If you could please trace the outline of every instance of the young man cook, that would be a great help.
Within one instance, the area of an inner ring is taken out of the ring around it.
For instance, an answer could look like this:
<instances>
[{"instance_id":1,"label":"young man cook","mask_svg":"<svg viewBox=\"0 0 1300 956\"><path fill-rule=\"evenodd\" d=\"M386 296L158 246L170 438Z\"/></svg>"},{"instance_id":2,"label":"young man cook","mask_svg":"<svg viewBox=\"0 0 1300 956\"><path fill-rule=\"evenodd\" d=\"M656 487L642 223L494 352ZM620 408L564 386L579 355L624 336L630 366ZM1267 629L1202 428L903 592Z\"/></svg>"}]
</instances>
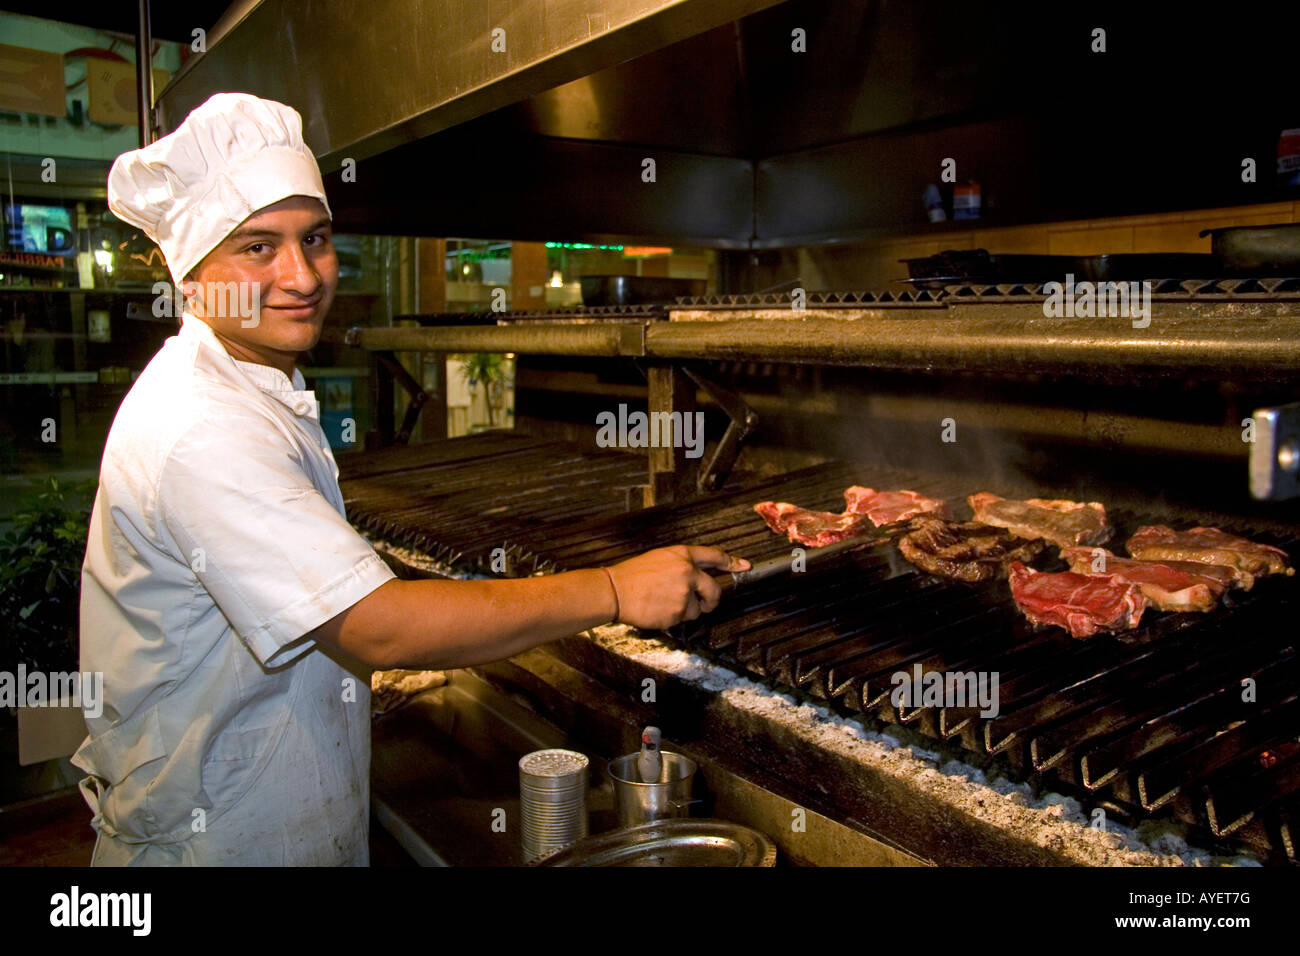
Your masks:
<instances>
[{"instance_id":1,"label":"young man cook","mask_svg":"<svg viewBox=\"0 0 1300 956\"><path fill-rule=\"evenodd\" d=\"M742 570L748 563L709 547L676 547L652 551L611 567L515 581L400 581L345 519L336 466L295 359L317 342L339 278L327 203L315 157L303 143L299 113L279 103L243 94L215 94L169 136L117 158L108 180L109 208L157 241L187 304L178 335L168 340L124 399L106 442L82 578L81 667L105 674L105 705L73 762L90 775L80 784L95 817L95 865L243 864L362 865L368 863L369 668L455 668L499 659L610 620L657 630L715 608L720 592L707 570ZM260 315L252 318L201 292L221 282L260 293Z\"/></svg>"}]
</instances>

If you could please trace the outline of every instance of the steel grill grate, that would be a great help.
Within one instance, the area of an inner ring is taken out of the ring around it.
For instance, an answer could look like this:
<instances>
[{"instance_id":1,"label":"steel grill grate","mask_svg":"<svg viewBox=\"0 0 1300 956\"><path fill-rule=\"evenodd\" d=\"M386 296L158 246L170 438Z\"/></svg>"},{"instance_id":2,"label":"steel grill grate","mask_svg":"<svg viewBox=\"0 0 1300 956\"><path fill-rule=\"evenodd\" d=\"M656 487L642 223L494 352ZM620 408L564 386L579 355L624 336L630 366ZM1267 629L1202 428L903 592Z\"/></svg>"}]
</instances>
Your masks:
<instances>
[{"instance_id":1,"label":"steel grill grate","mask_svg":"<svg viewBox=\"0 0 1300 956\"><path fill-rule=\"evenodd\" d=\"M920 308L979 302L997 303L1041 301L1047 297L1041 282L989 284L956 282L941 289L909 289L874 291L808 291L803 298L803 307L811 309ZM791 292L721 294L677 298L670 304L581 307L541 310L522 310L497 313L491 317L491 324L540 321L603 322L626 320L666 320L672 311L706 310L719 313L727 310L788 309L795 305ZM1300 278L1288 277L1251 278L1150 279L1152 295L1157 301L1218 300L1256 301L1300 298ZM428 320L439 325L487 325L483 312L473 313L439 313Z\"/></svg>"},{"instance_id":2,"label":"steel grill grate","mask_svg":"<svg viewBox=\"0 0 1300 956\"><path fill-rule=\"evenodd\" d=\"M1166 814L1202 829L1209 837L1243 840L1294 861L1300 802L1300 664L1292 621L1300 599L1300 578L1264 578L1210 615L1148 612L1141 628L1123 636L1074 640L1057 627L1035 631L1014 608L1005 580L975 585L936 579L916 570L890 547L845 554L814 574L760 581L673 637L772 686L826 700L842 712L910 727L984 755L1137 819ZM788 553L789 543L768 531L751 506L765 498L790 501L812 508L842 510L844 487L908 488L960 504L975 488L951 478L910 475L894 469L832 463L757 481L683 504L625 512L626 490L644 479L644 460L637 456L582 453L566 445L505 435L483 435L359 458L343 467L342 486L354 522L436 556L487 571L492 548L506 548L515 574L607 564L659 545L687 542L717 545L756 561ZM973 708L894 707L891 675L919 664L923 671L999 672L1000 713L989 719ZM1280 528L1243 527L1227 515L1163 515L1111 508L1118 543L1146 523L1206 523L1283 548L1300 559L1300 539ZM1243 703L1241 681L1255 680L1257 701Z\"/></svg>"},{"instance_id":3,"label":"steel grill grate","mask_svg":"<svg viewBox=\"0 0 1300 956\"><path fill-rule=\"evenodd\" d=\"M487 433L467 438L410 447L347 459L340 465L340 483L350 518L360 527L423 552L438 561L467 570L491 570L493 549L505 547L511 573L531 573L539 569L539 552L523 542L546 543L553 531L625 511L629 492L645 480L644 458L629 454L591 454L563 444L513 436L507 433Z\"/></svg>"}]
</instances>

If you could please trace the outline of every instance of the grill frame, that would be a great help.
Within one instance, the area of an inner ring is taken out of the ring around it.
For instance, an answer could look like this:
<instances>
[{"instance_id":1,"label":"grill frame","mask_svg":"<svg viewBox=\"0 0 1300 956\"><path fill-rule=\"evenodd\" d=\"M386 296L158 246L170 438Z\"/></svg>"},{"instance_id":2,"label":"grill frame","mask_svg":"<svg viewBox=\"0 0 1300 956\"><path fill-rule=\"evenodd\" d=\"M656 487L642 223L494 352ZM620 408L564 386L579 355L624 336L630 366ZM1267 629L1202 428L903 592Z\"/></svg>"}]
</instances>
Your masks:
<instances>
[{"instance_id":1,"label":"grill frame","mask_svg":"<svg viewBox=\"0 0 1300 956\"><path fill-rule=\"evenodd\" d=\"M700 623L674 632L676 644L841 714L913 730L956 755L969 754L1107 809L1123 821L1172 817L1221 845L1247 845L1295 863L1294 821L1300 812L1295 701L1283 692L1296 652L1284 637L1300 584L1266 579L1209 616L1152 614L1137 632L1076 642L1059 630L1034 631L1018 614L1004 583L981 586L931 580L889 552L840 556L794 595L789 581L764 581ZM1047 318L1043 285L951 286L939 291L810 293L798 304L790 293L698 297L660 307L503 313L492 326L352 330L348 340L369 349L490 350L645 359L651 408L678 409L679 361L696 360L854 366L934 375L951 366L967 374L1015 379L1058 374L1096 387L1137 382L1267 382L1277 392L1300 384L1300 279L1284 278L1153 280L1151 324L1143 329L1113 318ZM840 510L842 489L851 484L910 489L957 502L982 489L1013 497L1079 497L1079 489L919 474L896 468L832 462L762 480L740 474L718 494L683 499L651 453L647 501L665 502L633 512L635 494L594 481L588 509L569 515L562 503L527 520L508 507L506 521L475 513L472 499L442 506L416 500L392 514L359 508L360 524L475 573L502 572L485 560L489 551L508 556L507 574L532 574L611 563L653 547L684 542L714 544L758 561L789 552L749 509L759 499L788 500L813 509ZM1212 525L1300 553L1300 526L1295 509L1218 511L1180 501L1133 500L1141 481L1125 492L1089 491L1087 498L1104 500L1124 535L1143 523ZM969 707L894 707L889 675L914 663L933 670L991 670L997 661L1005 710L989 719ZM1240 724L1233 683L1218 683L1219 670L1262 682L1260 700ZM537 485L518 497L520 509L541 500L564 476L544 466ZM491 486L495 472L488 466L479 484ZM1144 696L1124 690L1137 682Z\"/></svg>"},{"instance_id":2,"label":"grill frame","mask_svg":"<svg viewBox=\"0 0 1300 956\"><path fill-rule=\"evenodd\" d=\"M1294 645L1274 636L1300 599L1300 580L1266 578L1213 614L1151 614L1132 635L1076 641L1058 629L1034 630L1018 615L1003 582L974 585L932 578L909 565L890 548L842 555L807 578L758 582L702 621L674 629L676 644L748 675L768 686L882 727L898 723L972 758L991 759L1005 771L1103 806L1129 822L1168 816L1190 826L1210 843L1237 843L1284 858L1300 792L1290 745L1300 733L1300 702L1272 690L1300 665ZM762 480L743 476L722 493L633 512L620 511L618 489L606 483L597 513L572 515L557 507L531 520L467 512L472 502L500 501L497 473L527 460L543 466L521 483L520 503L535 500L575 466L610 458L608 474L632 478L640 468L637 457L578 452L554 443L498 439L495 454L471 455L487 443L480 437L455 450L401 450L392 474L399 477L398 511L390 514L366 501L361 484L382 475L373 456L341 481L355 522L433 555L455 555L465 572L490 574L493 547L509 555L508 575L529 574L611 563L652 547L681 542L716 544L757 561L789 552L789 543L770 532L751 508L759 499L791 500L817 510L841 507L844 486L904 487L952 500L974 491L962 479L912 475L833 462ZM963 709L893 707L887 675L920 662L925 670L1000 670L1003 711L991 720ZM1239 527L1230 516L1141 514L1122 508L1111 511L1117 528L1129 534L1141 523L1199 521L1282 546L1300 559L1300 536ZM1230 704L1236 685L1217 678L1237 671L1263 681L1258 714ZM1091 774L1083 758L1115 760L1127 747L1134 755L1101 774ZM1189 713L1206 718L1176 734L1168 728ZM1280 754L1274 767L1257 766L1260 752ZM442 458L431 466L412 466L422 453ZM1246 722L1215 737L1211 734L1237 718ZM1175 771L1161 768L1160 753L1173 756ZM1125 693L1135 682L1157 696ZM438 480L443 470L461 475L459 483ZM1161 747L1140 746L1160 737ZM439 494L455 504L433 503Z\"/></svg>"}]
</instances>

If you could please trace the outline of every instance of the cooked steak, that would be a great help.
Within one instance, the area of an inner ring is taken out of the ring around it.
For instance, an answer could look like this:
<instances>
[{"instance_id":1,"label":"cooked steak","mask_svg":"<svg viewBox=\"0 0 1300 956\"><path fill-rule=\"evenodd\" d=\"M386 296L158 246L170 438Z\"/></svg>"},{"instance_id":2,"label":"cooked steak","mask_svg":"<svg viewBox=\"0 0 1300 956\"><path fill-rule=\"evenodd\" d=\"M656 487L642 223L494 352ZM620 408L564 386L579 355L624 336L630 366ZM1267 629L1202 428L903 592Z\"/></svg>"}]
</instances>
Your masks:
<instances>
[{"instance_id":1,"label":"cooked steak","mask_svg":"<svg viewBox=\"0 0 1300 956\"><path fill-rule=\"evenodd\" d=\"M1245 589L1251 589L1256 577L1274 574L1294 575L1287 553L1277 548L1230 535L1218 529L1200 527L1178 532L1167 526L1142 526L1128 541L1127 549L1133 557L1145 560L1160 561L1174 560L1221 566L1230 569L1238 583Z\"/></svg>"},{"instance_id":2,"label":"cooked steak","mask_svg":"<svg viewBox=\"0 0 1300 956\"><path fill-rule=\"evenodd\" d=\"M1029 540L1016 537L1007 530L975 522L947 521L928 515L913 518L913 529L899 540L899 547L905 558L925 571L938 576L971 582L987 580L1005 571L1011 561L1030 561L1044 549L1045 543L1040 539Z\"/></svg>"},{"instance_id":3,"label":"cooked steak","mask_svg":"<svg viewBox=\"0 0 1300 956\"><path fill-rule=\"evenodd\" d=\"M1137 626L1148 603L1137 585L1128 582L1118 575L1095 575L1070 572L1050 573L1035 572L1019 562L1013 562L1008 571L1013 596L1020 610L1033 622L1064 627L1075 638L1089 637L1101 631L1121 631Z\"/></svg>"},{"instance_id":4,"label":"cooked steak","mask_svg":"<svg viewBox=\"0 0 1300 956\"><path fill-rule=\"evenodd\" d=\"M774 532L787 535L790 541L800 543L810 547L820 547L869 533L875 529L868 516L846 512L842 514L808 510L792 504L768 501L755 504L754 509Z\"/></svg>"},{"instance_id":5,"label":"cooked steak","mask_svg":"<svg viewBox=\"0 0 1300 956\"><path fill-rule=\"evenodd\" d=\"M986 492L968 497L976 521L1005 528L1023 538L1042 538L1063 547L1087 544L1103 544L1109 539L1113 531L1107 520L1104 505L1095 502L1083 503L1059 500L1031 499L1022 501L1008 499Z\"/></svg>"},{"instance_id":6,"label":"cooked steak","mask_svg":"<svg viewBox=\"0 0 1300 956\"><path fill-rule=\"evenodd\" d=\"M932 513L945 518L953 517L948 506L943 500L926 497L909 490L885 492L861 486L852 486L844 491L848 512L867 515L876 526L892 524L923 513Z\"/></svg>"},{"instance_id":7,"label":"cooked steak","mask_svg":"<svg viewBox=\"0 0 1300 956\"><path fill-rule=\"evenodd\" d=\"M1101 548L1077 547L1062 549L1061 555L1070 565L1071 571L1083 574L1106 574L1116 576L1137 585L1149 602L1160 610L1208 612L1216 606L1220 597L1234 581L1230 569L1187 562L1154 562L1129 559L1117 556Z\"/></svg>"}]
</instances>

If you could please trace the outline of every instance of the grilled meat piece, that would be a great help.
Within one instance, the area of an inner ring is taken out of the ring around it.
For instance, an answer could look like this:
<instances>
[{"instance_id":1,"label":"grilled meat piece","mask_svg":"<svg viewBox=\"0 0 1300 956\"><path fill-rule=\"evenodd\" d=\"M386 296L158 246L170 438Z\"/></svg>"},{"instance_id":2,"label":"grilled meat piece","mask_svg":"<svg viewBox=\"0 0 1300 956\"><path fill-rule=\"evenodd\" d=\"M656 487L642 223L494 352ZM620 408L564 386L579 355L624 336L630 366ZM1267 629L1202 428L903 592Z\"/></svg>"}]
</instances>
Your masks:
<instances>
[{"instance_id":1,"label":"grilled meat piece","mask_svg":"<svg viewBox=\"0 0 1300 956\"><path fill-rule=\"evenodd\" d=\"M1129 554L1136 558L1155 561L1184 561L1229 568L1240 586L1249 591L1256 577L1274 574L1294 575L1287 553L1277 548L1230 535L1218 529L1199 527L1180 532L1163 525L1140 527L1127 543Z\"/></svg>"},{"instance_id":2,"label":"grilled meat piece","mask_svg":"<svg viewBox=\"0 0 1300 956\"><path fill-rule=\"evenodd\" d=\"M842 514L808 510L789 503L768 501L755 504L754 509L774 532L787 535L790 541L813 547L820 547L869 533L875 529L868 516L846 512Z\"/></svg>"},{"instance_id":3,"label":"grilled meat piece","mask_svg":"<svg viewBox=\"0 0 1300 956\"><path fill-rule=\"evenodd\" d=\"M1070 572L1050 573L1036 572L1017 561L1010 564L1009 575L1012 593L1017 605L1030 621L1063 627L1075 638L1086 638L1102 631L1123 631L1137 626L1148 603L1138 586L1125 581L1120 575L1095 575Z\"/></svg>"},{"instance_id":4,"label":"grilled meat piece","mask_svg":"<svg viewBox=\"0 0 1300 956\"><path fill-rule=\"evenodd\" d=\"M928 515L913 518L913 529L899 540L899 548L906 559L923 570L938 576L971 582L988 580L1005 571L1011 561L1031 561L1044 549L1046 543L1039 539L1029 540L1017 537L1006 530L975 522L947 521Z\"/></svg>"},{"instance_id":5,"label":"grilled meat piece","mask_svg":"<svg viewBox=\"0 0 1300 956\"><path fill-rule=\"evenodd\" d=\"M920 513L949 514L947 504L941 500L928 498L911 491L883 492L860 486L853 486L845 490L846 510L841 514L810 510L788 503L767 501L755 505L754 509L775 533L787 535L791 541L814 547L820 547L866 534L876 527L893 524Z\"/></svg>"},{"instance_id":6,"label":"grilled meat piece","mask_svg":"<svg viewBox=\"0 0 1300 956\"><path fill-rule=\"evenodd\" d=\"M1031 499L1022 501L1007 499L984 491L968 498L976 521L1005 528L1022 538L1043 538L1064 548L1083 544L1103 544L1111 537L1112 529L1107 520L1104 505L1095 502L1083 503L1059 500Z\"/></svg>"},{"instance_id":7,"label":"grilled meat piece","mask_svg":"<svg viewBox=\"0 0 1300 956\"><path fill-rule=\"evenodd\" d=\"M844 492L848 512L868 516L877 527L892 524L920 514L931 513L943 518L953 518L948 505L943 500L926 497L909 490L887 492L861 486L852 486Z\"/></svg>"},{"instance_id":8,"label":"grilled meat piece","mask_svg":"<svg viewBox=\"0 0 1300 956\"><path fill-rule=\"evenodd\" d=\"M1118 576L1131 583L1136 584L1151 604L1160 610L1208 612L1216 606L1220 597L1234 581L1230 569L1187 562L1153 562L1122 558L1100 548L1077 547L1062 549L1061 556L1069 563L1071 571L1082 574L1103 574Z\"/></svg>"}]
</instances>

